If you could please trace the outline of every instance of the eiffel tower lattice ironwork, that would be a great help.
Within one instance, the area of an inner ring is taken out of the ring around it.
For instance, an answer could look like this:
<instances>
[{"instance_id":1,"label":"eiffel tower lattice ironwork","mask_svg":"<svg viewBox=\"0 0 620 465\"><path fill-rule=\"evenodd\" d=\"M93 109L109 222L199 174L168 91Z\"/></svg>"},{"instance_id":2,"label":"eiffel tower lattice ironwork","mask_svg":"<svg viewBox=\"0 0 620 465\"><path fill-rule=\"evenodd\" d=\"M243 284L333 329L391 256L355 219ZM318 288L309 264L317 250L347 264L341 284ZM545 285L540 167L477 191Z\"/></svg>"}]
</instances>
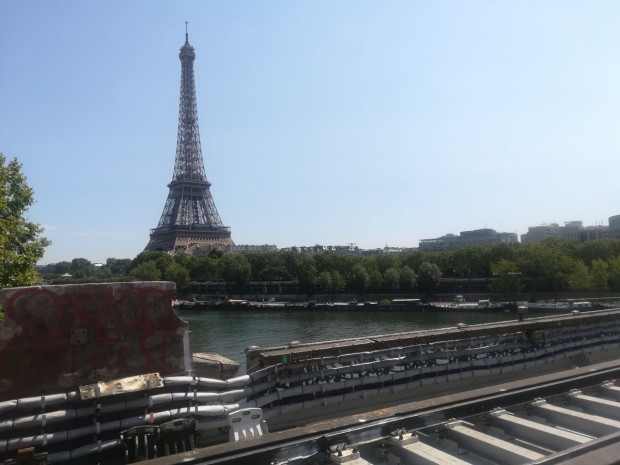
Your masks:
<instances>
[{"instance_id":1,"label":"eiffel tower lattice ironwork","mask_svg":"<svg viewBox=\"0 0 620 465\"><path fill-rule=\"evenodd\" d=\"M186 40L179 53L182 71L181 76L178 133L174 171L172 181L168 184L169 192L158 226L150 231L150 240L145 249L149 251L191 252L195 249L204 246L224 246L233 245L230 228L223 225L210 191L211 184L206 179L200 141L193 64L195 59L195 51L188 41L188 35L186 30Z\"/></svg>"}]
</instances>

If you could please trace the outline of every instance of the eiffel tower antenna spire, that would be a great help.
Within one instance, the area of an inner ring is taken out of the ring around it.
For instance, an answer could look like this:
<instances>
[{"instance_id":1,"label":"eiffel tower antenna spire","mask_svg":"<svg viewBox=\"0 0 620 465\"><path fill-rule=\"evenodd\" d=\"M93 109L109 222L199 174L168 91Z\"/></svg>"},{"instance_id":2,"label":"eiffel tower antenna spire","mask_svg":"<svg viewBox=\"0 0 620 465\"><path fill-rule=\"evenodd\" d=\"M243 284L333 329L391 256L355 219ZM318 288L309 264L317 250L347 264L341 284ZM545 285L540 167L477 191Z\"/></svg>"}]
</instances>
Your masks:
<instances>
[{"instance_id":1,"label":"eiffel tower antenna spire","mask_svg":"<svg viewBox=\"0 0 620 465\"><path fill-rule=\"evenodd\" d=\"M181 80L178 131L175 162L172 180L168 185L169 193L157 227L150 232L150 240L145 249L149 251L166 251L174 253L191 252L202 246L223 246L234 245L229 227L223 225L210 191L211 184L207 181L201 149L199 130L193 65L195 58L194 48L189 44L186 21L186 40L179 53L181 64Z\"/></svg>"}]
</instances>

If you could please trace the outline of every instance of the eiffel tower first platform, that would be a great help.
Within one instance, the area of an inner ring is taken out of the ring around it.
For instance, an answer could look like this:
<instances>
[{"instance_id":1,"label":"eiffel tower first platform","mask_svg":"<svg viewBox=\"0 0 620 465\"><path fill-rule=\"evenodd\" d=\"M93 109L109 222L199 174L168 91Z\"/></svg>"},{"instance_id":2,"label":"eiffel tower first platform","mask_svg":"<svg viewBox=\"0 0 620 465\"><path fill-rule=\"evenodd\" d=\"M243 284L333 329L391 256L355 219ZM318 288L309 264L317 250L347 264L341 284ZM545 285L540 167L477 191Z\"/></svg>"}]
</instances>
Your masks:
<instances>
[{"instance_id":1,"label":"eiffel tower first platform","mask_svg":"<svg viewBox=\"0 0 620 465\"><path fill-rule=\"evenodd\" d=\"M193 65L195 54L194 48L188 43L188 35L186 30L186 40L178 55L182 64L179 112L178 133L174 171L172 181L168 184L169 192L160 220L156 228L150 231L150 240L144 251L164 251L176 253L191 253L197 248L207 246L226 246L233 245L230 228L223 225L210 191L210 184L206 178L199 133L196 96Z\"/></svg>"}]
</instances>

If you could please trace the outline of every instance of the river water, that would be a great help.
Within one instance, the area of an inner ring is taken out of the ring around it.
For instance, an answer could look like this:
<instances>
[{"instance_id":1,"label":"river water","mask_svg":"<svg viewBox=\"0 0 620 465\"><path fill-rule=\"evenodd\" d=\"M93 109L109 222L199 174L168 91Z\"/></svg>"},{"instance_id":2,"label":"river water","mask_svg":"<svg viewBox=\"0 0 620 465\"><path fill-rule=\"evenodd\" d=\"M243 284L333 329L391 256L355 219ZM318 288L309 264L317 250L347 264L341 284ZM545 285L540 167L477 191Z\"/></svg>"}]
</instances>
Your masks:
<instances>
[{"instance_id":1,"label":"river water","mask_svg":"<svg viewBox=\"0 0 620 465\"><path fill-rule=\"evenodd\" d=\"M246 373L245 352L247 346L254 345L269 347L284 345L292 341L299 341L304 343L414 331L442 327L454 326L459 323L473 324L516 319L516 313L493 312L439 313L421 312L324 311L315 310L301 311L266 310L219 311L184 310L178 312L179 316L189 323L192 334L192 347L194 352L213 352L232 359L241 365L239 373Z\"/></svg>"}]
</instances>

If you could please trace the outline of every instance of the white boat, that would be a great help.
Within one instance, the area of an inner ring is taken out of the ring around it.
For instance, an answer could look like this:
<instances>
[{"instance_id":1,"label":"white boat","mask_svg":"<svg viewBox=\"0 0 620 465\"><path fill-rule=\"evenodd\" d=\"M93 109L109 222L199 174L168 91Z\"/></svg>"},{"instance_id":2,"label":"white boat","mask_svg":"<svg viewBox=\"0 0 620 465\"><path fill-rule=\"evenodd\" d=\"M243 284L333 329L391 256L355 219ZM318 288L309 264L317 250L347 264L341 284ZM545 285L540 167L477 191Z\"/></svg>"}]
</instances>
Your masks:
<instances>
[{"instance_id":1,"label":"white boat","mask_svg":"<svg viewBox=\"0 0 620 465\"><path fill-rule=\"evenodd\" d=\"M571 299L571 300L548 302L541 302L529 303L527 304L528 312L571 312L576 310L579 311L587 311L592 309L592 304L587 301L576 301Z\"/></svg>"}]
</instances>

